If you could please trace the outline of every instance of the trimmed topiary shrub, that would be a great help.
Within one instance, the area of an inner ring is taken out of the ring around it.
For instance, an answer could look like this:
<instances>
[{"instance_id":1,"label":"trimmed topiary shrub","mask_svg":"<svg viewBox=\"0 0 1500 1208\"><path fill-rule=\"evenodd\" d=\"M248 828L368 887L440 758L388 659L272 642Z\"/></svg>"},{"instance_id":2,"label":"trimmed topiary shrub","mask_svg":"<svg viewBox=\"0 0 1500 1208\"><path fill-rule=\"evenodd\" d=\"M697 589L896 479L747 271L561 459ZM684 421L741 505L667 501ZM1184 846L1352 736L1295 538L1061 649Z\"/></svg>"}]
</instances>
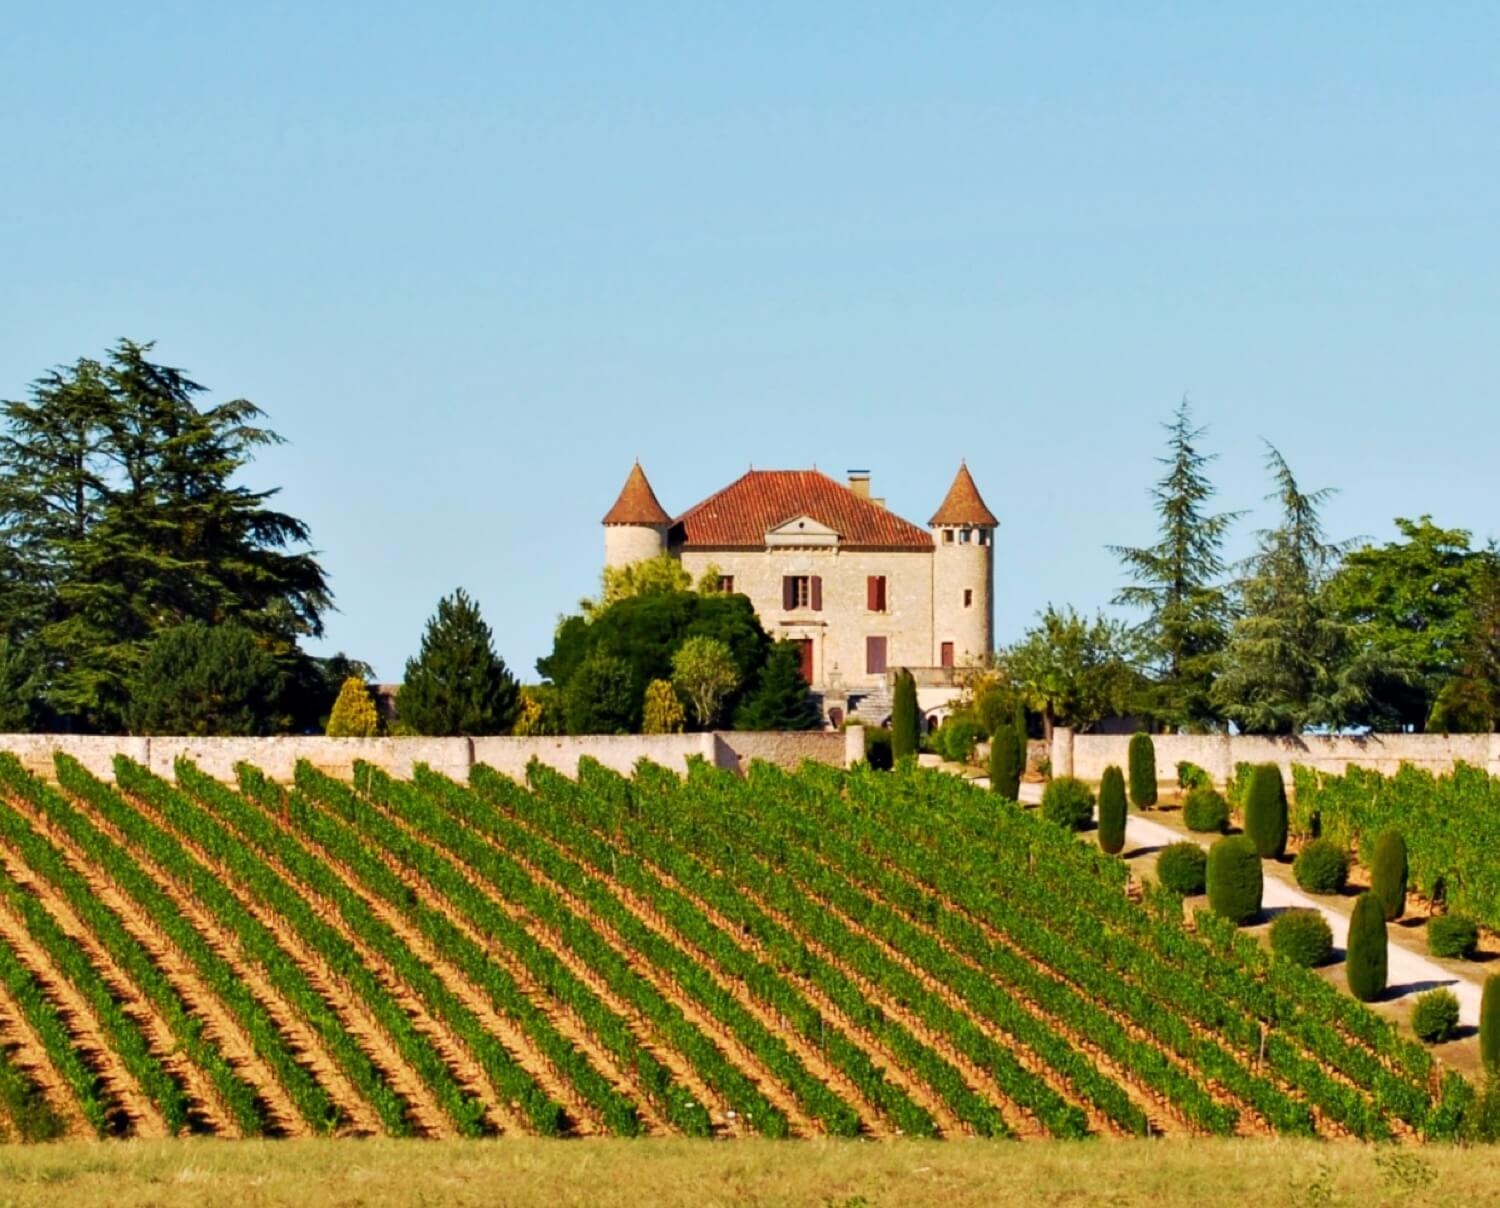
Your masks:
<instances>
[{"instance_id":1,"label":"trimmed topiary shrub","mask_svg":"<svg viewBox=\"0 0 1500 1208\"><path fill-rule=\"evenodd\" d=\"M1260 910L1263 887L1263 872L1255 845L1246 836L1232 836L1217 841L1209 852L1206 871L1206 885L1210 905L1214 912L1238 925L1253 919Z\"/></svg>"},{"instance_id":2,"label":"trimmed topiary shrub","mask_svg":"<svg viewBox=\"0 0 1500 1208\"><path fill-rule=\"evenodd\" d=\"M1084 829L1093 818L1094 796L1085 783L1077 778L1068 776L1056 778L1048 782L1043 792L1041 811L1044 818L1068 829L1076 831Z\"/></svg>"},{"instance_id":3,"label":"trimmed topiary shrub","mask_svg":"<svg viewBox=\"0 0 1500 1208\"><path fill-rule=\"evenodd\" d=\"M1388 973L1388 953L1385 915L1379 898L1371 892L1364 892L1357 899L1351 919L1347 948L1346 971L1350 992L1359 1000L1369 1002L1386 989Z\"/></svg>"},{"instance_id":4,"label":"trimmed topiary shrub","mask_svg":"<svg viewBox=\"0 0 1500 1208\"><path fill-rule=\"evenodd\" d=\"M1156 804L1158 797L1157 793L1156 762L1154 744L1149 734L1137 733L1131 737L1128 750L1130 801L1138 809L1146 809Z\"/></svg>"},{"instance_id":5,"label":"trimmed topiary shrub","mask_svg":"<svg viewBox=\"0 0 1500 1208\"><path fill-rule=\"evenodd\" d=\"M988 770L991 790L1010 800L1018 800L1021 775L1021 769L1018 762L1018 747L1014 739L1014 732L1010 723L1003 723L996 730L991 738Z\"/></svg>"},{"instance_id":6,"label":"trimmed topiary shrub","mask_svg":"<svg viewBox=\"0 0 1500 1208\"><path fill-rule=\"evenodd\" d=\"M1424 1043L1433 1044L1443 1043L1453 1038L1457 1031L1460 1017L1460 1005L1455 995L1446 988L1438 988L1417 996L1411 1019L1413 1031Z\"/></svg>"},{"instance_id":7,"label":"trimmed topiary shrub","mask_svg":"<svg viewBox=\"0 0 1500 1208\"><path fill-rule=\"evenodd\" d=\"M1278 859L1284 854L1288 830L1287 804L1284 785L1279 768L1273 764L1261 764L1255 768L1247 790L1243 809L1245 834L1262 858Z\"/></svg>"},{"instance_id":8,"label":"trimmed topiary shrub","mask_svg":"<svg viewBox=\"0 0 1500 1208\"><path fill-rule=\"evenodd\" d=\"M1379 833L1375 841L1371 868L1372 892L1380 899L1386 920L1399 919L1404 912L1408 875L1408 864L1406 844L1400 832L1391 827Z\"/></svg>"},{"instance_id":9,"label":"trimmed topiary shrub","mask_svg":"<svg viewBox=\"0 0 1500 1208\"><path fill-rule=\"evenodd\" d=\"M1427 929L1427 939L1430 953L1440 957L1470 959L1476 951L1478 944L1478 928L1473 920L1458 914L1448 914L1430 918Z\"/></svg>"},{"instance_id":10,"label":"trimmed topiary shrub","mask_svg":"<svg viewBox=\"0 0 1500 1208\"><path fill-rule=\"evenodd\" d=\"M1482 994L1479 1031L1480 1055L1483 1066L1492 1077L1500 1076L1500 974L1491 974L1485 981Z\"/></svg>"},{"instance_id":11,"label":"trimmed topiary shrub","mask_svg":"<svg viewBox=\"0 0 1500 1208\"><path fill-rule=\"evenodd\" d=\"M1185 791L1197 788L1213 788L1213 781L1211 775L1203 768L1189 761L1179 761L1176 766L1178 784L1180 789Z\"/></svg>"},{"instance_id":12,"label":"trimmed topiary shrub","mask_svg":"<svg viewBox=\"0 0 1500 1208\"><path fill-rule=\"evenodd\" d=\"M898 761L909 756L915 756L921 746L921 714L919 709L915 680L909 670L903 668L897 674L894 684L890 729L893 760Z\"/></svg>"},{"instance_id":13,"label":"trimmed topiary shrub","mask_svg":"<svg viewBox=\"0 0 1500 1208\"><path fill-rule=\"evenodd\" d=\"M1189 791L1184 805L1183 814L1184 822L1190 831L1205 833L1221 833L1227 829L1229 818L1228 804L1224 797L1211 787L1201 786Z\"/></svg>"},{"instance_id":14,"label":"trimmed topiary shrub","mask_svg":"<svg viewBox=\"0 0 1500 1208\"><path fill-rule=\"evenodd\" d=\"M1123 774L1117 766L1110 765L1103 771L1098 800L1098 840L1101 850L1108 854L1118 854L1124 847L1127 808L1125 784Z\"/></svg>"},{"instance_id":15,"label":"trimmed topiary shrub","mask_svg":"<svg viewBox=\"0 0 1500 1208\"><path fill-rule=\"evenodd\" d=\"M1270 941L1273 951L1294 963L1306 968L1311 968L1322 964L1329 959L1333 948L1333 936L1328 923L1320 911L1312 909L1294 909L1285 911L1274 920L1270 929Z\"/></svg>"},{"instance_id":16,"label":"trimmed topiary shrub","mask_svg":"<svg viewBox=\"0 0 1500 1208\"><path fill-rule=\"evenodd\" d=\"M1156 870L1159 883L1164 887L1184 896L1204 893L1207 856L1195 842L1181 841L1168 845L1158 856Z\"/></svg>"},{"instance_id":17,"label":"trimmed topiary shrub","mask_svg":"<svg viewBox=\"0 0 1500 1208\"><path fill-rule=\"evenodd\" d=\"M959 716L948 718L931 737L932 745L937 752L950 761L963 764L971 762L976 744L986 737L984 726L976 718Z\"/></svg>"},{"instance_id":18,"label":"trimmed topiary shrub","mask_svg":"<svg viewBox=\"0 0 1500 1208\"><path fill-rule=\"evenodd\" d=\"M1312 840L1298 855L1293 863L1293 872L1298 885L1308 892L1320 894L1334 894L1343 890L1347 883L1349 872L1349 858L1343 847L1328 838Z\"/></svg>"}]
</instances>

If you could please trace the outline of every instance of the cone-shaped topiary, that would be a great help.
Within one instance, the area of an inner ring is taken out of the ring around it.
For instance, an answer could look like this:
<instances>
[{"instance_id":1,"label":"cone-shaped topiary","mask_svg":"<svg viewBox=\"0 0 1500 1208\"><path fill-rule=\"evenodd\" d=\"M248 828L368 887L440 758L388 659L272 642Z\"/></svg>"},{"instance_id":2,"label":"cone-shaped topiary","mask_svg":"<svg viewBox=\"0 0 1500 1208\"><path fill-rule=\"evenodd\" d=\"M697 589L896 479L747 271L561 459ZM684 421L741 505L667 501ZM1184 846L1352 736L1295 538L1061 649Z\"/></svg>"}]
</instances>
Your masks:
<instances>
[{"instance_id":1,"label":"cone-shaped topiary","mask_svg":"<svg viewBox=\"0 0 1500 1208\"><path fill-rule=\"evenodd\" d=\"M1049 781L1042 794L1041 814L1047 820L1074 831L1082 830L1092 818L1094 806L1094 795L1082 781L1070 776L1063 776Z\"/></svg>"},{"instance_id":2,"label":"cone-shaped topiary","mask_svg":"<svg viewBox=\"0 0 1500 1208\"><path fill-rule=\"evenodd\" d=\"M904 757L915 756L920 746L921 722L915 680L910 671L903 668L895 679L891 721L892 758L899 760Z\"/></svg>"},{"instance_id":3,"label":"cone-shaped topiary","mask_svg":"<svg viewBox=\"0 0 1500 1208\"><path fill-rule=\"evenodd\" d=\"M1481 1061L1485 1069L1492 1077L1500 1075L1500 974L1491 974L1484 983L1481 1002L1479 1033Z\"/></svg>"},{"instance_id":4,"label":"cone-shaped topiary","mask_svg":"<svg viewBox=\"0 0 1500 1208\"><path fill-rule=\"evenodd\" d=\"M1369 1002L1386 989L1388 972L1388 946L1385 915L1379 898L1371 892L1364 892L1357 899L1351 919L1347 944L1346 973L1350 991L1358 1000Z\"/></svg>"},{"instance_id":5,"label":"cone-shaped topiary","mask_svg":"<svg viewBox=\"0 0 1500 1208\"><path fill-rule=\"evenodd\" d=\"M1457 914L1449 914L1434 917L1428 922L1427 933L1429 952L1438 957L1469 959L1474 955L1478 944L1478 931L1476 923L1468 917Z\"/></svg>"},{"instance_id":6,"label":"cone-shaped topiary","mask_svg":"<svg viewBox=\"0 0 1500 1208\"><path fill-rule=\"evenodd\" d=\"M1341 892L1347 883L1349 871L1349 858L1343 847L1331 839L1321 838L1312 841L1298 854L1293 865L1293 872L1299 886L1310 893L1333 894Z\"/></svg>"},{"instance_id":7,"label":"cone-shaped topiary","mask_svg":"<svg viewBox=\"0 0 1500 1208\"><path fill-rule=\"evenodd\" d=\"M1218 840L1210 850L1206 870L1206 885L1210 905L1214 912L1238 924L1243 924L1256 916L1260 910L1263 888L1263 875L1258 851L1246 836L1233 836Z\"/></svg>"},{"instance_id":8,"label":"cone-shaped topiary","mask_svg":"<svg viewBox=\"0 0 1500 1208\"><path fill-rule=\"evenodd\" d=\"M330 713L326 729L326 736L340 738L363 738L376 736L379 728L379 716L368 687L363 679L357 676L352 676L345 679Z\"/></svg>"},{"instance_id":9,"label":"cone-shaped topiary","mask_svg":"<svg viewBox=\"0 0 1500 1208\"><path fill-rule=\"evenodd\" d=\"M686 721L685 712L671 681L663 679L653 679L648 683L643 701L642 730L643 734L674 734L683 732Z\"/></svg>"},{"instance_id":10,"label":"cone-shaped topiary","mask_svg":"<svg viewBox=\"0 0 1500 1208\"><path fill-rule=\"evenodd\" d=\"M1003 723L996 730L991 739L989 759L989 777L991 790L1010 800L1018 800L1021 772L1017 759L1017 745L1014 740L1014 733L1011 724Z\"/></svg>"},{"instance_id":11,"label":"cone-shaped topiary","mask_svg":"<svg viewBox=\"0 0 1500 1208\"><path fill-rule=\"evenodd\" d=\"M1261 857L1278 859L1284 854L1288 831L1288 811L1283 781L1279 768L1273 764L1263 764L1256 767L1251 777L1244 804L1244 831Z\"/></svg>"},{"instance_id":12,"label":"cone-shaped topiary","mask_svg":"<svg viewBox=\"0 0 1500 1208\"><path fill-rule=\"evenodd\" d=\"M1183 821L1190 831L1204 833L1221 833L1226 830L1229 818L1228 804L1224 797L1210 786L1200 786L1190 789L1183 807Z\"/></svg>"},{"instance_id":13,"label":"cone-shaped topiary","mask_svg":"<svg viewBox=\"0 0 1500 1208\"><path fill-rule=\"evenodd\" d=\"M1012 724L1016 746L1017 764L1021 775L1025 774L1028 762L1028 738L1027 717L1024 705L1019 700L1015 703Z\"/></svg>"},{"instance_id":14,"label":"cone-shaped topiary","mask_svg":"<svg viewBox=\"0 0 1500 1208\"><path fill-rule=\"evenodd\" d=\"M1170 844L1159 854L1156 868L1158 880L1163 887L1185 896L1201 894L1205 887L1207 857L1198 844L1185 840Z\"/></svg>"},{"instance_id":15,"label":"cone-shaped topiary","mask_svg":"<svg viewBox=\"0 0 1500 1208\"><path fill-rule=\"evenodd\" d=\"M1386 920L1399 919L1404 912L1408 875L1408 865L1406 844L1400 832L1391 827L1380 833L1375 840L1371 873L1371 891L1380 899Z\"/></svg>"},{"instance_id":16,"label":"cone-shaped topiary","mask_svg":"<svg viewBox=\"0 0 1500 1208\"><path fill-rule=\"evenodd\" d=\"M1107 854L1118 854L1124 847L1127 806L1123 772L1116 765L1109 765L1103 772L1100 786L1098 802L1098 838L1100 849Z\"/></svg>"},{"instance_id":17,"label":"cone-shaped topiary","mask_svg":"<svg viewBox=\"0 0 1500 1208\"><path fill-rule=\"evenodd\" d=\"M1128 753L1130 801L1138 809L1146 809L1156 804L1158 797L1155 749L1152 738L1147 733L1135 733L1129 742Z\"/></svg>"}]
</instances>

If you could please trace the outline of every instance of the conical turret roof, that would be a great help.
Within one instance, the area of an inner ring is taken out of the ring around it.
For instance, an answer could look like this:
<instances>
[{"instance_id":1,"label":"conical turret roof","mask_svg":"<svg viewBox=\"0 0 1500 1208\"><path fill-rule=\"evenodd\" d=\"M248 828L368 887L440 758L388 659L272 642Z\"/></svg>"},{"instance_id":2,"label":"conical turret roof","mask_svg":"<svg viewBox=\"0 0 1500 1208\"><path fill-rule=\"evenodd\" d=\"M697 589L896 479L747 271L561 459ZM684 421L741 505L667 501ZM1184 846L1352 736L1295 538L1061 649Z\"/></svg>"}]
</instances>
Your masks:
<instances>
[{"instance_id":1,"label":"conical turret roof","mask_svg":"<svg viewBox=\"0 0 1500 1208\"><path fill-rule=\"evenodd\" d=\"M671 518L659 502L638 461L636 461L615 503L601 522L606 525L633 525L666 526L671 524Z\"/></svg>"},{"instance_id":2,"label":"conical turret roof","mask_svg":"<svg viewBox=\"0 0 1500 1208\"><path fill-rule=\"evenodd\" d=\"M929 521L929 525L969 525L995 527L999 524L998 520L985 504L965 463L961 462L958 472L943 502Z\"/></svg>"}]
</instances>

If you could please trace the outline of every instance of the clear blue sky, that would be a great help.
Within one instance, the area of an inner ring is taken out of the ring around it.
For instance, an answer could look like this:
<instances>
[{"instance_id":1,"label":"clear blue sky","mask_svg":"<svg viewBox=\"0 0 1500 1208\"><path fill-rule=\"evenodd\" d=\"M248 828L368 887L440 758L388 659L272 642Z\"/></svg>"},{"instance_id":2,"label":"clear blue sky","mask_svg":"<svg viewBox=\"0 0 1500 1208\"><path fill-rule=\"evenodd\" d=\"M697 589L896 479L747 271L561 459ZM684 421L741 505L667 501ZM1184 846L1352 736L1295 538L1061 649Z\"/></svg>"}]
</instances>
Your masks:
<instances>
[{"instance_id":1,"label":"clear blue sky","mask_svg":"<svg viewBox=\"0 0 1500 1208\"><path fill-rule=\"evenodd\" d=\"M895 510L924 523L964 455L1003 526L997 552L997 635L1011 641L1047 601L1105 604L1121 580L1105 544L1148 539L1158 422L1186 391L1210 427L1225 507L1259 506L1262 435L1279 444L1306 485L1342 488L1327 514L1332 535L1387 537L1398 514L1496 533L1500 444L1500 5L913 5L76 4L22 0L7 7L0 55L0 397L17 397L40 371L130 335L216 389L257 400L291 443L258 462L251 482L284 485L284 506L309 521L338 597L323 650L346 649L396 679L439 595L462 583L479 598L508 660L528 677L559 613L594 586L603 545L599 522L637 454L672 512L755 466L869 467ZM1243 553L1263 512L1241 524L1234 552Z\"/></svg>"}]
</instances>

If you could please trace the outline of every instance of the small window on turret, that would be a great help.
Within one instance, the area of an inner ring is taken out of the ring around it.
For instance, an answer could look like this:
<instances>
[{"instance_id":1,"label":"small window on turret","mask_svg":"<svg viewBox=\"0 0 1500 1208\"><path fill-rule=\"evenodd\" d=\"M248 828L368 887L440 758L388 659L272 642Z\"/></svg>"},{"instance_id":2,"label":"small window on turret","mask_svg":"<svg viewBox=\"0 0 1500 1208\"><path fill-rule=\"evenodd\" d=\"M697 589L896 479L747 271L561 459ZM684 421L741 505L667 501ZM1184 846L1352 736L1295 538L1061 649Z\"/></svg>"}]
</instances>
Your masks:
<instances>
[{"instance_id":1,"label":"small window on turret","mask_svg":"<svg viewBox=\"0 0 1500 1208\"><path fill-rule=\"evenodd\" d=\"M965 588L963 591L963 605L966 609L972 607L973 599L973 588Z\"/></svg>"},{"instance_id":2,"label":"small window on turret","mask_svg":"<svg viewBox=\"0 0 1500 1208\"><path fill-rule=\"evenodd\" d=\"M953 543L954 537L953 530L949 529L943 529L943 539L944 543L949 544Z\"/></svg>"},{"instance_id":3,"label":"small window on turret","mask_svg":"<svg viewBox=\"0 0 1500 1208\"><path fill-rule=\"evenodd\" d=\"M959 529L959 534L958 539L960 544L965 544L970 543L972 532L969 528Z\"/></svg>"},{"instance_id":4,"label":"small window on turret","mask_svg":"<svg viewBox=\"0 0 1500 1208\"><path fill-rule=\"evenodd\" d=\"M978 544L982 546L988 546L990 542L990 535L989 530L985 529L978 530Z\"/></svg>"}]
</instances>

